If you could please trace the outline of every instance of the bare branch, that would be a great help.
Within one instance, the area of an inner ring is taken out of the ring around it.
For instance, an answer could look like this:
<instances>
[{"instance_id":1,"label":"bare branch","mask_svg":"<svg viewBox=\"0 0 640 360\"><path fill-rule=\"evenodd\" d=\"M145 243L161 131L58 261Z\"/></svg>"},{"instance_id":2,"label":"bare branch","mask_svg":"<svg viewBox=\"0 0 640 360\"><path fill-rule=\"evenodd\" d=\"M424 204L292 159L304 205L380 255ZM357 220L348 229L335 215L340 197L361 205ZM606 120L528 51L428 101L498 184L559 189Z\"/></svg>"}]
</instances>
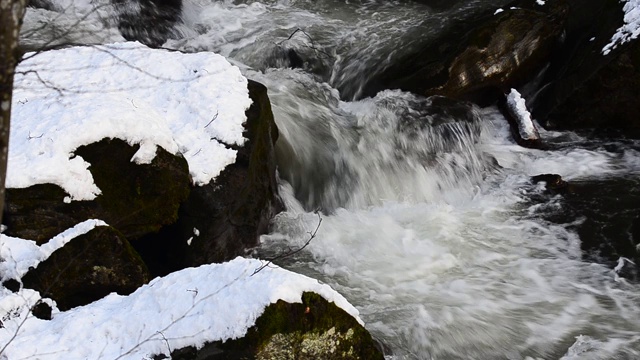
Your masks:
<instances>
[{"instance_id":1,"label":"bare branch","mask_svg":"<svg viewBox=\"0 0 640 360\"><path fill-rule=\"evenodd\" d=\"M267 262L255 270L251 276L255 275L261 271L265 268L270 266L273 262L284 258L292 256L298 253L307 247L314 238L315 238L318 231L323 220L318 210L314 211L318 217L318 224L313 232L308 232L309 236L310 236L302 246L296 249L292 249L290 248L286 251L278 255L267 260Z\"/></svg>"}]
</instances>

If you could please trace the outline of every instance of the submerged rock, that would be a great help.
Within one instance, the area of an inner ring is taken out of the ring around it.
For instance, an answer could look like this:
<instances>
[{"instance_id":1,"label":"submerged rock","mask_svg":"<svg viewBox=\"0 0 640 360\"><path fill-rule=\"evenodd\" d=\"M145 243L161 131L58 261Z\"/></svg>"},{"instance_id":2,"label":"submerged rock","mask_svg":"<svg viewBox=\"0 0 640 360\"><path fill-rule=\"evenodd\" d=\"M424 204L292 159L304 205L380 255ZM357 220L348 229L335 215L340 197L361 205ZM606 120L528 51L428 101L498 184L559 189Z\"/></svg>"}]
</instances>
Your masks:
<instances>
[{"instance_id":1,"label":"submerged rock","mask_svg":"<svg viewBox=\"0 0 640 360\"><path fill-rule=\"evenodd\" d=\"M535 184L542 182L546 183L545 184L545 188L549 191L555 193L561 192L565 192L569 190L569 184L563 180L561 176L557 174L542 174L531 177L531 181Z\"/></svg>"},{"instance_id":2,"label":"submerged rock","mask_svg":"<svg viewBox=\"0 0 640 360\"><path fill-rule=\"evenodd\" d=\"M356 360L372 360L384 358L376 343L368 332L352 317L333 303L314 293L306 292L302 296L302 303L288 303L281 300L267 307L245 336L239 339L207 344L202 349L188 348L180 349L172 352L171 357L176 360L196 360L248 359L265 360L273 359L290 360L312 360L319 359L328 360L339 359Z\"/></svg>"},{"instance_id":3,"label":"submerged rock","mask_svg":"<svg viewBox=\"0 0 640 360\"><path fill-rule=\"evenodd\" d=\"M636 178L620 178L584 181L571 181L571 191L563 191L563 196L559 199L561 207L550 208L541 213L542 217L554 223L563 224L576 231L580 238L585 260L602 263L613 269L619 265L621 258L630 259L633 263L624 263L624 272L620 272L620 276L630 276L630 279L637 280L637 266L640 262L640 216L637 210L637 206L640 201L640 181ZM554 183L555 175L551 175L549 183Z\"/></svg>"},{"instance_id":4,"label":"submerged rock","mask_svg":"<svg viewBox=\"0 0 640 360\"><path fill-rule=\"evenodd\" d=\"M100 226L83 235L77 237L53 253L49 258L27 273L22 279L24 286L39 291L42 296L55 300L59 309L64 310L77 306L85 305L101 298L112 292L116 292L123 295L130 294L149 280L148 270L140 257L122 234L112 227Z\"/></svg>"}]
</instances>

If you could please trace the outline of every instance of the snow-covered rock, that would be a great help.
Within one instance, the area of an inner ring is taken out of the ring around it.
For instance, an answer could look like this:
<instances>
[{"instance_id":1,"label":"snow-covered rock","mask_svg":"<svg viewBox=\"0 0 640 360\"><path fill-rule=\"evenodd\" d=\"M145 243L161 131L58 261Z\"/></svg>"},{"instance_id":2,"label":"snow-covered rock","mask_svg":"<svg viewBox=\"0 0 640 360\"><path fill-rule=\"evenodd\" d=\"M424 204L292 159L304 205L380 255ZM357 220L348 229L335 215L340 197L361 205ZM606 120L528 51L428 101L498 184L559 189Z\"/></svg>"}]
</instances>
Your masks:
<instances>
[{"instance_id":1,"label":"snow-covered rock","mask_svg":"<svg viewBox=\"0 0 640 360\"><path fill-rule=\"evenodd\" d=\"M131 160L140 164L148 163L154 158L157 145L174 154L180 153L187 159L193 182L198 185L208 184L227 166L235 161L236 152L228 145L244 145L243 124L246 120L245 111L251 103L248 95L247 82L237 67L232 66L221 56L210 53L186 54L161 50L154 50L137 43L119 43L110 45L76 47L29 55L18 67L15 79L12 109L12 134L10 142L7 178L7 188L24 188L35 184L52 183L61 186L73 200L92 200L102 191L96 185L88 169L89 164L80 157L72 157L73 151L80 146L99 141L104 138L119 138L131 144L140 144L140 149Z\"/></svg>"},{"instance_id":2,"label":"snow-covered rock","mask_svg":"<svg viewBox=\"0 0 640 360\"><path fill-rule=\"evenodd\" d=\"M4 290L0 291L0 314L5 320L0 331L0 344L6 345L1 354L10 360L31 357L43 360L64 358L69 360L78 359L148 359L153 355L168 354L173 350L191 346L199 348L208 343L243 338L269 305L281 300L290 303L301 303L303 292L313 292L341 308L361 324L357 310L327 285L321 284L316 280L273 266L267 267L256 273L263 261L237 258L229 262L185 269L162 278L157 278L128 296L112 294L97 302L61 313L54 308L52 320L46 321L30 316L26 309L40 299L38 294L24 288L18 295ZM306 303L306 309L302 308L302 314L315 314L312 303Z\"/></svg>"}]
</instances>

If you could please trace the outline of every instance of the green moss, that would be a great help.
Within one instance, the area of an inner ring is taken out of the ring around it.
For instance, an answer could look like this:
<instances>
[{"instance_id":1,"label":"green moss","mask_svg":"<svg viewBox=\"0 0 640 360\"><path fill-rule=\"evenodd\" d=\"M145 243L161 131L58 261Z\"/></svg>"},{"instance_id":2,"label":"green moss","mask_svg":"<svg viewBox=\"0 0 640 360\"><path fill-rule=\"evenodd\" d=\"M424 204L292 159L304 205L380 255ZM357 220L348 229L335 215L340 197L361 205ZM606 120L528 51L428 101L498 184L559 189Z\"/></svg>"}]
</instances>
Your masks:
<instances>
[{"instance_id":1,"label":"green moss","mask_svg":"<svg viewBox=\"0 0 640 360\"><path fill-rule=\"evenodd\" d=\"M229 341L219 346L223 349L237 351L241 349L250 349L257 359L289 358L296 359L363 359L370 360L383 358L370 334L351 316L333 303L314 293L306 292L302 295L302 304L290 304L283 301L279 301L268 306L244 338L237 340Z\"/></svg>"}]
</instances>

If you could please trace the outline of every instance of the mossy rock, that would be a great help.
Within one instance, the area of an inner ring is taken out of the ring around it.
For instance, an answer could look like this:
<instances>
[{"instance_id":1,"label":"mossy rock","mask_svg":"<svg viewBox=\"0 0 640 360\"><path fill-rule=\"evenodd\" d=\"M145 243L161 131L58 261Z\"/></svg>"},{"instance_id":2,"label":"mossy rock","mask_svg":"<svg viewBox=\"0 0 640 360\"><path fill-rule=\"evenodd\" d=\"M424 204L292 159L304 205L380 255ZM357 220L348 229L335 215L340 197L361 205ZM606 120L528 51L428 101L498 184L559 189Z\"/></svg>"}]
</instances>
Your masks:
<instances>
[{"instance_id":1,"label":"mossy rock","mask_svg":"<svg viewBox=\"0 0 640 360\"><path fill-rule=\"evenodd\" d=\"M344 359L351 360L375 360L384 358L376 343L368 332L352 317L333 303L314 293L306 292L302 296L302 303L289 304L281 300L268 306L243 338L224 342L217 342L205 345L202 349L188 348L175 351L171 354L174 360L215 360L248 359L265 360L269 359L294 360L313 360L317 359L330 360Z\"/></svg>"},{"instance_id":2,"label":"mossy rock","mask_svg":"<svg viewBox=\"0 0 640 360\"><path fill-rule=\"evenodd\" d=\"M148 271L143 261L124 236L114 228L106 226L100 226L83 235L78 236L53 253L50 257L28 272L22 279L24 286L39 291L42 296L55 300L59 309L64 310L77 306L88 304L105 296L112 292L116 292L123 295L129 294L148 281L149 277Z\"/></svg>"},{"instance_id":3,"label":"mossy rock","mask_svg":"<svg viewBox=\"0 0 640 360\"><path fill-rule=\"evenodd\" d=\"M99 142L78 148L74 153L91 164L89 170L102 193L94 201L74 201L68 204L63 201L67 194L59 186L51 184L41 184L22 189L7 189L3 221L8 227L6 233L11 236L34 240L40 245L54 236L82 221L93 218L99 218L118 229L130 240L134 240L150 233L156 232L166 225L172 224L177 220L179 205L189 195L190 181L187 162L182 157L171 154L159 147L153 161L149 164L134 164L131 159L138 149L139 145L131 146L119 139L105 139Z\"/></svg>"}]
</instances>

